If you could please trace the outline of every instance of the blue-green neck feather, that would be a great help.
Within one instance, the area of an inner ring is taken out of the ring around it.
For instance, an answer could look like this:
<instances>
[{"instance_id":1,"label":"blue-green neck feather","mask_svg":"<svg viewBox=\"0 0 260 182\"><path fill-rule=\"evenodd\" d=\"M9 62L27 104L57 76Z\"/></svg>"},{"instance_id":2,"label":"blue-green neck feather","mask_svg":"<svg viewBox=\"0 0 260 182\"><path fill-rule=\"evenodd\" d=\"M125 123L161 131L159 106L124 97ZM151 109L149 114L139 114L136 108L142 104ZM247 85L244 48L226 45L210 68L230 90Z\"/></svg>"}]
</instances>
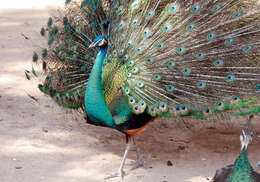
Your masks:
<instances>
[{"instance_id":1,"label":"blue-green neck feather","mask_svg":"<svg viewBox=\"0 0 260 182\"><path fill-rule=\"evenodd\" d=\"M253 182L252 174L251 173L251 168L250 164L248 160L248 153L247 148L246 150L242 150L236 160L234 164L234 166L228 180L228 182Z\"/></svg>"},{"instance_id":2,"label":"blue-green neck feather","mask_svg":"<svg viewBox=\"0 0 260 182\"><path fill-rule=\"evenodd\" d=\"M85 99L85 109L89 119L93 122L95 122L93 124L106 126L110 127L115 128L114 120L112 115L110 111L109 110L104 98L104 92L102 86L101 78L102 74L102 67L105 56L107 52L107 46L103 47L101 47L99 52L96 57L95 62L92 69L86 88Z\"/></svg>"}]
</instances>

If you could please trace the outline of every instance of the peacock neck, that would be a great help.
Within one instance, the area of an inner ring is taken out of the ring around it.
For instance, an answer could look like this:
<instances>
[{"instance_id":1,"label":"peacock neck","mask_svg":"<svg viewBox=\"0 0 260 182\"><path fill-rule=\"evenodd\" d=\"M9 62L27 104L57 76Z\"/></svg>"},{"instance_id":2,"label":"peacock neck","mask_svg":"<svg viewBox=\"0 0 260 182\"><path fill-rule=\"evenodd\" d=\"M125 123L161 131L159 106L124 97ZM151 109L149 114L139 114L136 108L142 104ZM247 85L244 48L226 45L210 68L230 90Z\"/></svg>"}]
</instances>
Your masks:
<instances>
[{"instance_id":1,"label":"peacock neck","mask_svg":"<svg viewBox=\"0 0 260 182\"><path fill-rule=\"evenodd\" d=\"M243 149L244 150L241 150L239 155L236 160L234 164L234 166L228 180L228 182L253 182L251 172L251 168L250 164L248 160L248 151ZM243 179L242 177L243 175Z\"/></svg>"},{"instance_id":2,"label":"peacock neck","mask_svg":"<svg viewBox=\"0 0 260 182\"><path fill-rule=\"evenodd\" d=\"M88 118L91 122L93 124L97 125L101 125L110 127L114 127L114 121L111 113L109 110L104 98L104 92L102 86L102 67L105 56L107 52L107 46L101 48L97 55L92 69L91 72L85 92L85 108Z\"/></svg>"},{"instance_id":3,"label":"peacock neck","mask_svg":"<svg viewBox=\"0 0 260 182\"><path fill-rule=\"evenodd\" d=\"M105 48L101 48L97 55L92 69L91 72L88 83L88 85L91 85L90 89L91 88L95 88L101 90L102 86L101 80L102 74L102 68L104 59L107 52L107 45Z\"/></svg>"}]
</instances>

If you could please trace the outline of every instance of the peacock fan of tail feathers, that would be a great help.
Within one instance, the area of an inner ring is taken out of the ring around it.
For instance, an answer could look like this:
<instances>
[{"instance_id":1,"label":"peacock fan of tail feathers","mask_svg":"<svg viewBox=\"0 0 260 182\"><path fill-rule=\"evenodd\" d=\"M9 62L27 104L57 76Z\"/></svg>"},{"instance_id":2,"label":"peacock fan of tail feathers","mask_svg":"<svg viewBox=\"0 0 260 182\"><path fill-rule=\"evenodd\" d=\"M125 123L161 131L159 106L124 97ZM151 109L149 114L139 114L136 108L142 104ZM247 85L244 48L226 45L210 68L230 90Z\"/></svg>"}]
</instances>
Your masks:
<instances>
[{"instance_id":1,"label":"peacock fan of tail feathers","mask_svg":"<svg viewBox=\"0 0 260 182\"><path fill-rule=\"evenodd\" d=\"M42 69L45 74L45 81L38 86L40 90L51 97L61 106L76 109L85 107L84 103L85 89L99 49L88 48L96 36L104 35L108 43L108 48L102 70L102 88L104 92L104 97L107 104L111 103L120 89L123 95L127 97L129 106L134 114L146 113L152 116L180 117L189 116L202 119L210 118L222 113L237 116L260 112L259 100L260 90L260 5L258 0L174 0L136 0L132 1L122 0L85 0L78 2L66 0L64 9L59 12L59 16L50 17L45 25L40 31L41 36L46 37L48 46L40 51L33 53L33 62L42 65ZM30 73L26 72L27 79L31 73L37 77L34 68Z\"/></svg>"}]
</instances>

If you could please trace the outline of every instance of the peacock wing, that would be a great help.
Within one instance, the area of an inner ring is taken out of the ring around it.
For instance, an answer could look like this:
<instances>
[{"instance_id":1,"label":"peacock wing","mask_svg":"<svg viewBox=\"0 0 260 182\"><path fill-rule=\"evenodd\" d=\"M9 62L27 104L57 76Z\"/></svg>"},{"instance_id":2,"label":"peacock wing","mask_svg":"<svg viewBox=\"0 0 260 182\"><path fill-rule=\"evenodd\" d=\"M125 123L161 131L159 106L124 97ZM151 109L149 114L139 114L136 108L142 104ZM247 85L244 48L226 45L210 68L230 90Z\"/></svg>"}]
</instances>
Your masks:
<instances>
[{"instance_id":1,"label":"peacock wing","mask_svg":"<svg viewBox=\"0 0 260 182\"><path fill-rule=\"evenodd\" d=\"M199 118L204 118L212 113L250 107L236 114L240 115L259 112L260 107L256 104L259 100L260 80L260 6L259 1L224 0L220 1L211 0L207 1L178 0L174 1L164 0L149 0L145 1L135 0L126 5L113 6L118 17L114 17L116 23L112 22L109 36L112 42L107 59L112 60L116 59L126 65L126 79L122 85L122 91L128 98L129 105L135 114L146 112L153 116L184 116L189 115Z\"/></svg>"},{"instance_id":2,"label":"peacock wing","mask_svg":"<svg viewBox=\"0 0 260 182\"><path fill-rule=\"evenodd\" d=\"M112 61L114 62L106 63L104 65L102 71L102 84L104 92L104 96L105 100L108 105L114 100L114 98L116 95L120 90L122 85L126 79L126 73L125 75L126 70L126 66L117 61Z\"/></svg>"}]
</instances>

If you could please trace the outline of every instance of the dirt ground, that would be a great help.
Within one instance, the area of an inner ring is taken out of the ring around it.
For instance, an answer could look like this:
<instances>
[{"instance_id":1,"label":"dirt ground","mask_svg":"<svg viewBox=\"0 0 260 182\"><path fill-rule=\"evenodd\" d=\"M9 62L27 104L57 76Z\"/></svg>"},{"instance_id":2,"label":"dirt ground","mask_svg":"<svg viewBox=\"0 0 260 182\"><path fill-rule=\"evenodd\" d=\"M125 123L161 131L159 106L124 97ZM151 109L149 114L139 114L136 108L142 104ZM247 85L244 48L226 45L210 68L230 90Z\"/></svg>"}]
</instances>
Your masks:
<instances>
[{"instance_id":1,"label":"dirt ground","mask_svg":"<svg viewBox=\"0 0 260 182\"><path fill-rule=\"evenodd\" d=\"M0 182L101 182L108 175L118 169L124 151L125 143L124 136L116 131L110 129L87 125L83 119L79 119L72 113L67 113L38 91L36 82L30 82L25 79L24 69L29 67L34 43L39 41L39 32L41 25L45 24L51 7L45 5L55 5L59 0L46 2L41 4L42 1L35 1L31 2L14 0L6 3L0 2L0 61L1 65L0 74ZM231 121L205 122L193 120L187 121L161 118L152 123L145 132L137 136L137 143L141 147L145 162L145 167L130 171L130 166L126 166L125 170L127 174L124 182L206 182L214 175L215 170L228 164L233 163L240 149L239 134L246 121L245 118L236 118ZM253 122L256 135L254 136L253 141L249 148L249 158L252 165L260 160L260 117L256 117ZM134 147L129 154L127 165L135 160L135 152ZM40 105L28 97L27 92L39 98ZM23 34L29 37L30 41L26 40L22 35ZM105 181L120 181L120 178ZM167 165L168 160L172 162L172 166ZM21 2L20 6L15 3Z\"/></svg>"}]
</instances>

